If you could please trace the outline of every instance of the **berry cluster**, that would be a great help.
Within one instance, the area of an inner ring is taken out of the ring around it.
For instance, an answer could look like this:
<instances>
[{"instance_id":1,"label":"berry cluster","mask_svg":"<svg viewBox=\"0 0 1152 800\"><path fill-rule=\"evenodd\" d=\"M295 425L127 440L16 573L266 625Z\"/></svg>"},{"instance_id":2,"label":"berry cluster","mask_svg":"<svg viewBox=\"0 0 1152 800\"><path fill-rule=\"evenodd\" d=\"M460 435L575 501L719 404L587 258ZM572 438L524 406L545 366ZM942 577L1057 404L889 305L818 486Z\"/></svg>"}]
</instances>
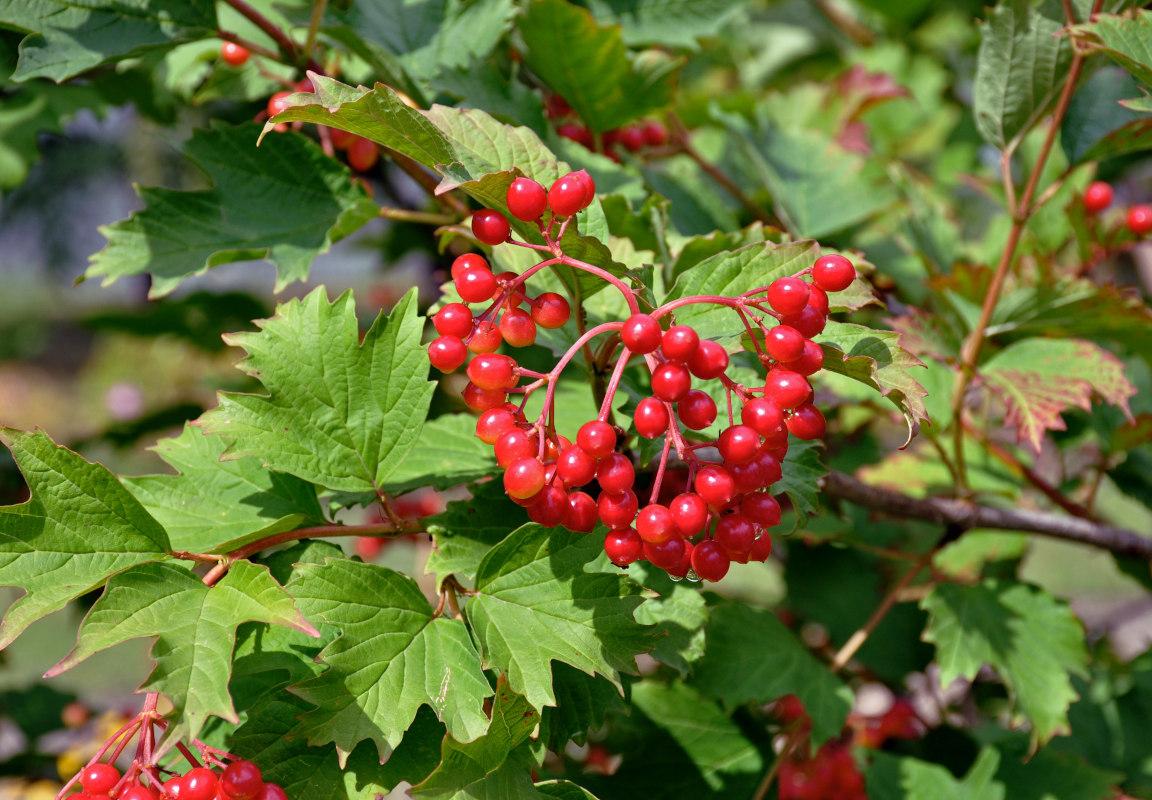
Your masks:
<instances>
[{"instance_id":1,"label":"berry cluster","mask_svg":"<svg viewBox=\"0 0 1152 800\"><path fill-rule=\"evenodd\" d=\"M1088 186L1082 198L1085 209L1090 215L1098 215L1111 206L1114 198L1114 192L1111 185L1103 181L1095 181ZM1152 232L1152 205L1144 204L1137 204L1128 208L1125 217L1125 222L1130 232L1137 237L1142 237Z\"/></svg>"},{"instance_id":2,"label":"berry cluster","mask_svg":"<svg viewBox=\"0 0 1152 800\"><path fill-rule=\"evenodd\" d=\"M557 122L556 129L557 134L580 144L589 150L601 152L616 161L620 161L620 150L637 153L667 145L669 140L668 132L663 124L655 120L648 120L605 131L599 138L599 148L593 132L577 119L569 105L560 95L550 95L546 102L546 113L549 118Z\"/></svg>"},{"instance_id":3,"label":"berry cluster","mask_svg":"<svg viewBox=\"0 0 1152 800\"><path fill-rule=\"evenodd\" d=\"M205 766L196 766L181 776L175 776L161 783L145 783L143 775L130 773L122 776L119 770L111 764L97 761L86 766L77 777L82 792L69 796L74 800L287 800L287 795L278 785L264 782L260 769L250 761L234 760L222 766L219 773Z\"/></svg>"},{"instance_id":4,"label":"berry cluster","mask_svg":"<svg viewBox=\"0 0 1152 800\"><path fill-rule=\"evenodd\" d=\"M737 297L699 296L681 298L647 313L640 311L634 290L607 272L564 254L559 244L565 227L595 197L591 178L581 171L561 177L548 191L531 179L517 178L508 189L507 206L518 219L536 222L547 244L533 245L512 240L507 219L496 210L479 211L472 220L475 237L488 244L509 243L542 250L552 255L521 275L495 275L479 255L460 256L451 268L456 289L465 303L491 303L477 318L464 302L445 305L432 319L439 336L428 346L431 363L445 373L459 368L473 352L462 400L478 413L476 436L493 447L506 492L536 522L588 533L599 521L609 529L604 546L609 559L622 568L643 558L676 578L721 580L733 561L767 560L773 544L767 530L781 522L781 508L770 487L780 480L790 434L801 439L819 439L826 429L823 414L814 406L808 377L823 367L823 350L811 339L823 330L829 309L828 293L845 289L857 275L851 262L839 255L823 256L808 269ZM509 356L495 352L503 341L514 347L533 343L537 326L558 327L566 323L570 309L562 297L547 293L530 300L524 281L537 270L558 263L599 275L622 291L633 313L626 321L605 323L585 332L548 374L527 370ZM616 360L598 417L581 425L574 443L555 431L553 402L556 384L566 364L594 338L611 334L600 351ZM634 432L646 439L664 437L663 452L651 486L650 502L640 507L633 459L618 446L625 443L625 431L609 422L612 398L631 358L641 358L649 372L651 395L640 400L633 414ZM728 378L729 354L723 346L672 320L675 310L695 303L724 305L737 313L767 374L763 386L743 387ZM672 449L687 468L683 490L661 503L668 462ZM727 397L727 424L715 439L702 434L718 420L718 406L712 395L692 384L712 381ZM523 414L530 394L545 388L544 410L531 422Z\"/></svg>"}]
</instances>

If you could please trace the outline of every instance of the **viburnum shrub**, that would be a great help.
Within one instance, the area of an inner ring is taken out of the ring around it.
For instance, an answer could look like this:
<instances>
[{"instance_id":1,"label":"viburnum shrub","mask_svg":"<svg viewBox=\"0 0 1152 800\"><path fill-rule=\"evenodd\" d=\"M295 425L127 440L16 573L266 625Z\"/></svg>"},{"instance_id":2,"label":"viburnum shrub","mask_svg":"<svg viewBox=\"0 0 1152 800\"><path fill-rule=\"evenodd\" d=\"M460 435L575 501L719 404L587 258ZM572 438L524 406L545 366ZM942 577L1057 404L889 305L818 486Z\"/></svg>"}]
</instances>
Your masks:
<instances>
[{"instance_id":1,"label":"viburnum shrub","mask_svg":"<svg viewBox=\"0 0 1152 800\"><path fill-rule=\"evenodd\" d=\"M1152 796L1150 601L1152 594L1152 412L1150 11L1139 3L1021 0L949 3L593 0L385 0L0 2L0 267L5 277L0 349L0 587L12 587L0 625L0 795L85 800L604 800L650 798L781 800L1121 800ZM81 279L117 284L113 292L56 285L78 250L156 176L126 218L108 223Z\"/></svg>"}]
</instances>

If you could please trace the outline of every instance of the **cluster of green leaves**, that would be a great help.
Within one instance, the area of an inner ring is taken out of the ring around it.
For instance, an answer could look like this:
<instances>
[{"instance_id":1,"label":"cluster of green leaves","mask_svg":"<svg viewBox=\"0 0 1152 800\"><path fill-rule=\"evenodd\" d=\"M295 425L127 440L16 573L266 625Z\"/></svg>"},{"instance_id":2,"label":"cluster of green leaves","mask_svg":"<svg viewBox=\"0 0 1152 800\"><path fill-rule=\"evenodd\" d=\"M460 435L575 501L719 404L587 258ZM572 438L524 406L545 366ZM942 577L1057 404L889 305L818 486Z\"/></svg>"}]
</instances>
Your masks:
<instances>
[{"instance_id":1,"label":"cluster of green leaves","mask_svg":"<svg viewBox=\"0 0 1152 800\"><path fill-rule=\"evenodd\" d=\"M1004 0L975 28L979 4L848 3L871 43L852 46L811 3L738 0L455 0L331 3L318 21L319 47L341 66L339 78L311 74L314 91L293 95L276 131L247 121L300 68L258 57L236 70L214 60L221 28L275 50L278 44L225 2L0 0L0 187L25 179L41 132L61 129L79 109L126 104L167 125L188 105L204 120L183 147L202 189L140 188L141 211L108 227L87 276L111 281L147 273L158 310L139 325L203 341L198 298L163 299L192 277L228 263L262 258L277 269L277 290L307 279L314 259L379 216L375 198L316 140L316 125L354 132L439 178L437 190L504 211L506 186L519 174L547 184L574 167L590 171L601 193L564 240L566 251L627 281L646 303L698 294L737 294L807 266L826 247L852 254L866 276L835 298L816 389L836 407L827 455L797 444L783 466L793 536L772 566L740 568L714 592L670 581L655 570L612 568L598 538L533 525L499 490L494 461L451 396L429 379L419 295L413 290L362 331L353 294L314 289L226 342L243 351L248 384L155 448L171 473L120 478L39 433L2 433L32 497L0 511L0 584L21 589L0 625L0 646L78 597L101 590L55 674L126 639L152 638L155 666L144 687L173 701L176 736L202 736L256 760L292 797L371 798L406 782L418 798L749 796L777 756L768 704L791 693L806 705L814 745L841 734L863 676L946 703L928 737L859 756L872 799L1048 797L1085 800L1152 791L1142 718L1152 700L1147 656L1123 665L1103 646L1088 648L1062 562L1081 559L1006 535L973 530L937 553L919 602L897 604L858 653L845 680L817 652L845 644L904 570L883 553L921 554L940 536L930 525L872 520L861 508L823 504L815 486L828 465L919 496L951 489L954 368L971 333L1011 222L987 147L1028 173L1076 46L1091 54L1039 183L1044 200L1022 235L1016 269L992 318L972 392L993 422L961 440L976 498L999 504L1033 498L1018 466L1043 451L1084 467L1061 472L1059 490L1096 497L1101 518L1137 529L1149 527L1152 361L1145 301L1080 274L1099 228L1077 200L1095 170L1122 181L1151 140L1152 12L1114 1L1092 22L1087 0L1070 3L1080 23L1066 32L1065 3ZM352 506L420 487L467 486L470 494L427 522L433 587L460 586L461 613L427 600L428 583L313 540L237 562L210 588L181 553L229 554L270 536L331 525ZM595 133L670 111L691 128L693 151L616 162L560 137L544 113L546 94L561 95ZM620 295L589 275L558 268L532 284L568 294L588 326L626 314ZM734 372L756 379L738 318L700 306L679 317L734 352ZM612 777L585 774L564 749L592 738L624 759ZM557 427L569 437L593 408L580 379L558 392ZM303 40L312 2L255 3L269 20ZM1148 587L1147 567L1105 558L1097 578L1107 586ZM546 332L528 357L549 364L577 338L570 329ZM461 224L419 238L426 252L473 245ZM503 244L489 254L500 268L523 271L534 254ZM621 382L624 410L647 390L638 367ZM747 196L731 198L705 163L735 177ZM993 452L984 441L1000 425L1012 435ZM517 236L539 243L535 226L515 223Z\"/></svg>"}]
</instances>

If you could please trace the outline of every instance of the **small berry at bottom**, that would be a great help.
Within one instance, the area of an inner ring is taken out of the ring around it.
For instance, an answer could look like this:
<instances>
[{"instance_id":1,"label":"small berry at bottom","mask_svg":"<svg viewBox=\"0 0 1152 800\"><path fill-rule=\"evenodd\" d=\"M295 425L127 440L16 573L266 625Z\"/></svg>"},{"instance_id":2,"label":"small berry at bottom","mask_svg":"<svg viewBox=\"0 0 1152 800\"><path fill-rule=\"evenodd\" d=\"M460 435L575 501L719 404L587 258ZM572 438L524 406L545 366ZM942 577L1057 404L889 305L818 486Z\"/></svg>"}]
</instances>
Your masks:
<instances>
[{"instance_id":1,"label":"small berry at bottom","mask_svg":"<svg viewBox=\"0 0 1152 800\"><path fill-rule=\"evenodd\" d=\"M532 303L531 310L532 317L536 324L547 329L554 329L559 328L566 324L570 316L570 307L568 301L560 295L552 292L541 293Z\"/></svg>"},{"instance_id":2,"label":"small berry at bottom","mask_svg":"<svg viewBox=\"0 0 1152 800\"><path fill-rule=\"evenodd\" d=\"M503 480L506 492L512 497L520 499L526 499L535 495L543 488L545 480L545 472L543 464L535 458L523 458L514 462L509 466L504 474Z\"/></svg>"},{"instance_id":3,"label":"small berry at bottom","mask_svg":"<svg viewBox=\"0 0 1152 800\"><path fill-rule=\"evenodd\" d=\"M590 455L597 460L606 456L614 450L616 443L616 434L612 426L603 421L593 420L583 424L577 434L577 443Z\"/></svg>"},{"instance_id":4,"label":"small berry at bottom","mask_svg":"<svg viewBox=\"0 0 1152 800\"><path fill-rule=\"evenodd\" d=\"M707 524L709 512L707 505L704 500L694 493L687 492L676 496L669 505L675 527L682 536L688 537L693 536L703 531Z\"/></svg>"},{"instance_id":5,"label":"small berry at bottom","mask_svg":"<svg viewBox=\"0 0 1152 800\"><path fill-rule=\"evenodd\" d=\"M547 191L541 184L529 178L523 177L517 177L509 186L506 197L507 205L511 214L521 220L526 221L533 221L538 219L547 208Z\"/></svg>"},{"instance_id":6,"label":"small berry at bottom","mask_svg":"<svg viewBox=\"0 0 1152 800\"><path fill-rule=\"evenodd\" d=\"M260 794L255 800L288 800L288 796L281 787L275 784L266 783L263 788Z\"/></svg>"},{"instance_id":7,"label":"small berry at bottom","mask_svg":"<svg viewBox=\"0 0 1152 800\"><path fill-rule=\"evenodd\" d=\"M473 233L478 240L486 244L495 246L504 242L508 239L511 229L507 219L498 211L491 209L482 209L473 215L471 225Z\"/></svg>"},{"instance_id":8,"label":"small berry at bottom","mask_svg":"<svg viewBox=\"0 0 1152 800\"><path fill-rule=\"evenodd\" d=\"M609 560L618 566L624 567L639 559L643 551L643 541L635 530L629 527L610 531L605 537L604 548Z\"/></svg>"},{"instance_id":9,"label":"small berry at bottom","mask_svg":"<svg viewBox=\"0 0 1152 800\"><path fill-rule=\"evenodd\" d=\"M220 790L232 800L252 800L258 795L264 784L261 771L253 762L245 760L238 760L226 766L220 777Z\"/></svg>"},{"instance_id":10,"label":"small berry at bottom","mask_svg":"<svg viewBox=\"0 0 1152 800\"><path fill-rule=\"evenodd\" d=\"M1114 193L1111 185L1103 181L1095 181L1088 186L1084 193L1083 200L1086 211L1090 214L1097 214L1112 205Z\"/></svg>"},{"instance_id":11,"label":"small berry at bottom","mask_svg":"<svg viewBox=\"0 0 1152 800\"><path fill-rule=\"evenodd\" d=\"M197 767L186 773L183 778L180 796L180 800L215 800L218 784L217 776L212 770L204 767Z\"/></svg>"},{"instance_id":12,"label":"small berry at bottom","mask_svg":"<svg viewBox=\"0 0 1152 800\"><path fill-rule=\"evenodd\" d=\"M815 285L825 291L837 292L846 289L856 277L856 271L850 260L838 254L830 254L817 259L811 272Z\"/></svg>"},{"instance_id":13,"label":"small berry at bottom","mask_svg":"<svg viewBox=\"0 0 1152 800\"><path fill-rule=\"evenodd\" d=\"M86 792L93 794L108 794L121 778L120 772L113 765L104 763L95 763L86 767L80 775L80 783Z\"/></svg>"},{"instance_id":14,"label":"small berry at bottom","mask_svg":"<svg viewBox=\"0 0 1152 800\"><path fill-rule=\"evenodd\" d=\"M712 540L706 540L696 545L692 554L692 568L702 579L712 582L718 582L727 574L730 564L730 560L721 546Z\"/></svg>"},{"instance_id":15,"label":"small berry at bottom","mask_svg":"<svg viewBox=\"0 0 1152 800\"><path fill-rule=\"evenodd\" d=\"M575 491L568 494L568 502L569 506L564 517L564 525L571 530L579 532L589 532L593 530L597 522L598 512L596 501L586 493L579 491Z\"/></svg>"},{"instance_id":16,"label":"small berry at bottom","mask_svg":"<svg viewBox=\"0 0 1152 800\"><path fill-rule=\"evenodd\" d=\"M1126 217L1126 222L1128 227L1131 232L1138 236L1143 236L1152 231L1152 205L1137 205L1131 207L1128 211Z\"/></svg>"},{"instance_id":17,"label":"small berry at bottom","mask_svg":"<svg viewBox=\"0 0 1152 800\"><path fill-rule=\"evenodd\" d=\"M667 430L669 418L666 406L659 400L653 397L645 397L638 403L634 416L634 423L638 434L645 438L651 439L664 434Z\"/></svg>"}]
</instances>

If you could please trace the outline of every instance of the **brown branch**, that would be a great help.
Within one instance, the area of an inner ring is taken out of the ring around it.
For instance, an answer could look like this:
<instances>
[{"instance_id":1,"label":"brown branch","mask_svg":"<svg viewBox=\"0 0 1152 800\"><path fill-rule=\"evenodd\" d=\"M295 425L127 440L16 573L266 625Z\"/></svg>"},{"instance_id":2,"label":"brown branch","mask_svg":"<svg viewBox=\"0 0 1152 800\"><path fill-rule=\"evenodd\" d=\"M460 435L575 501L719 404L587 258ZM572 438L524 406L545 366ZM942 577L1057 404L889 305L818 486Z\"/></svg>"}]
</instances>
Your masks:
<instances>
[{"instance_id":1,"label":"brown branch","mask_svg":"<svg viewBox=\"0 0 1152 800\"><path fill-rule=\"evenodd\" d=\"M407 222L437 226L453 225L461 221L458 217L445 214L439 214L399 208L383 207L379 209L379 216L386 219L403 222Z\"/></svg>"},{"instance_id":2,"label":"brown branch","mask_svg":"<svg viewBox=\"0 0 1152 800\"><path fill-rule=\"evenodd\" d=\"M856 46L868 46L874 42L874 36L871 30L861 24L828 0L815 0L816 7L825 17L829 22L853 42Z\"/></svg>"},{"instance_id":3,"label":"brown branch","mask_svg":"<svg viewBox=\"0 0 1152 800\"><path fill-rule=\"evenodd\" d=\"M327 0L314 0L309 25L303 50L307 57L311 58L312 52L321 23L327 7Z\"/></svg>"},{"instance_id":4,"label":"brown branch","mask_svg":"<svg viewBox=\"0 0 1152 800\"><path fill-rule=\"evenodd\" d=\"M962 529L983 528L1032 533L1107 550L1117 554L1152 561L1152 539L1129 530L1074 517L1016 508L997 508L949 498L915 498L893 490L870 485L841 472L830 472L822 481L823 490L830 495L896 517L915 519L956 526Z\"/></svg>"}]
</instances>

